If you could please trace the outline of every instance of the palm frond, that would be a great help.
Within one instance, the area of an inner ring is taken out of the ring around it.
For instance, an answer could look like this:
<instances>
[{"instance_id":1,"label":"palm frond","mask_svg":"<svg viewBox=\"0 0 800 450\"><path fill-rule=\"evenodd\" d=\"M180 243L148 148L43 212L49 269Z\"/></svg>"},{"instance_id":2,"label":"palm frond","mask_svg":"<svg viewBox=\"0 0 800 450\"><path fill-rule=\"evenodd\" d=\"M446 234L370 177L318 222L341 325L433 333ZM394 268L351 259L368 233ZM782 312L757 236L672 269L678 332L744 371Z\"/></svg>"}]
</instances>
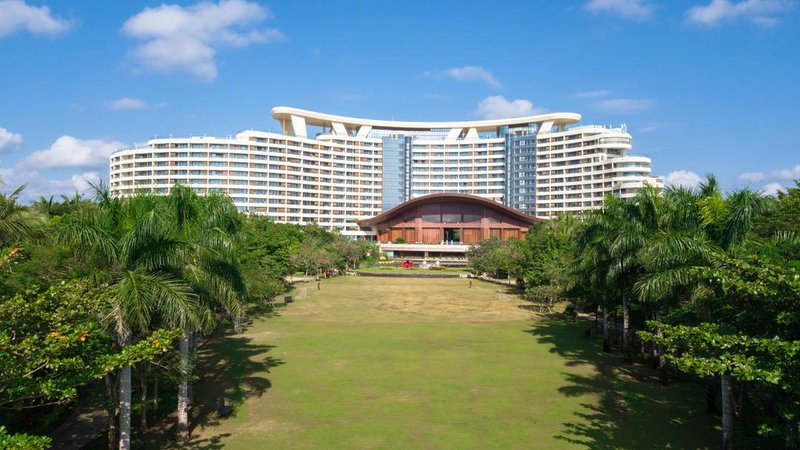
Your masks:
<instances>
[{"instance_id":1,"label":"palm frond","mask_svg":"<svg viewBox=\"0 0 800 450\"><path fill-rule=\"evenodd\" d=\"M647 273L640 277L634 285L634 292L641 301L647 302L660 300L670 295L675 290L681 287L691 287L696 286L697 278L691 266L680 266L662 271Z\"/></svg>"}]
</instances>

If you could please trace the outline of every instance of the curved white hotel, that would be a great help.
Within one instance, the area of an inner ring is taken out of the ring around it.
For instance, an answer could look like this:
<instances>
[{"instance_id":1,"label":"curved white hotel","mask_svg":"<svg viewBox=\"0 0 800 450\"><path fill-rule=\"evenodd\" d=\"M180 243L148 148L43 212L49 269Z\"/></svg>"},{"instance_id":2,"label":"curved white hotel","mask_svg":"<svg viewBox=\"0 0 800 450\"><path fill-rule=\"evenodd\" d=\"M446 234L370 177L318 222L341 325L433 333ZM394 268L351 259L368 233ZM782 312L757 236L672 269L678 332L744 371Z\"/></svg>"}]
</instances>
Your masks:
<instances>
[{"instance_id":1,"label":"curved white hotel","mask_svg":"<svg viewBox=\"0 0 800 450\"><path fill-rule=\"evenodd\" d=\"M453 122L405 122L351 118L286 107L274 107L271 114L281 125L282 133L244 130L232 138L197 137L153 139L144 144L120 150L111 155L110 186L115 195L130 195L141 190L166 194L175 183L190 185L197 193L222 192L230 196L239 210L266 215L279 222L315 223L351 236L373 236L374 230L358 228L356 221L376 215L414 197L436 193L462 193L483 196L538 217L552 217L562 212L579 213L602 206L604 196L611 193L627 198L646 183L662 186L662 179L650 176L650 158L630 155L631 137L623 127L575 126L582 116L572 113L555 113L506 119Z\"/></svg>"}]
</instances>

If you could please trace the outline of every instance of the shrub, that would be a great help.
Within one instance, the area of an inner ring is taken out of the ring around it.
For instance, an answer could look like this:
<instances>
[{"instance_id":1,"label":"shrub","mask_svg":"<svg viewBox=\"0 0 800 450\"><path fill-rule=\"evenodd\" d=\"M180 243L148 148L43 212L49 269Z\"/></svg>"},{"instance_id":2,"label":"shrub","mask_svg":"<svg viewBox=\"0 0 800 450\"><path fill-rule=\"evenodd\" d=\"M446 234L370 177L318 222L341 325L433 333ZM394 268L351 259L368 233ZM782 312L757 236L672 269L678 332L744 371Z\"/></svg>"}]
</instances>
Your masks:
<instances>
[{"instance_id":1,"label":"shrub","mask_svg":"<svg viewBox=\"0 0 800 450\"><path fill-rule=\"evenodd\" d=\"M39 436L22 433L16 434L9 434L4 426L0 426L0 449L17 450L43 450L51 446L52 440L46 436Z\"/></svg>"}]
</instances>

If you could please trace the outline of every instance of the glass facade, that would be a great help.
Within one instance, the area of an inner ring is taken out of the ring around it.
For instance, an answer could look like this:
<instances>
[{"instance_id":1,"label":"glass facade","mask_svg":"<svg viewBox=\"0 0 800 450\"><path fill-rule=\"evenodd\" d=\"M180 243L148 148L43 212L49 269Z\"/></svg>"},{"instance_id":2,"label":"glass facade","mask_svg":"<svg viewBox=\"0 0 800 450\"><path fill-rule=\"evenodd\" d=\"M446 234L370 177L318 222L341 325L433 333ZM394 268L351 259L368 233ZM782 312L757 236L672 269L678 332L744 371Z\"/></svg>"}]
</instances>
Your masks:
<instances>
[{"instance_id":1,"label":"glass facade","mask_svg":"<svg viewBox=\"0 0 800 450\"><path fill-rule=\"evenodd\" d=\"M538 130L538 124L531 124L525 127L517 127L513 128L503 127L500 131L506 136L506 185L504 204L526 213L534 213L536 206L536 196L535 192L536 180L536 134Z\"/></svg>"},{"instance_id":2,"label":"glass facade","mask_svg":"<svg viewBox=\"0 0 800 450\"><path fill-rule=\"evenodd\" d=\"M401 135L383 136L382 159L382 211L385 211L398 205L409 199L410 183L410 153L411 139Z\"/></svg>"}]
</instances>

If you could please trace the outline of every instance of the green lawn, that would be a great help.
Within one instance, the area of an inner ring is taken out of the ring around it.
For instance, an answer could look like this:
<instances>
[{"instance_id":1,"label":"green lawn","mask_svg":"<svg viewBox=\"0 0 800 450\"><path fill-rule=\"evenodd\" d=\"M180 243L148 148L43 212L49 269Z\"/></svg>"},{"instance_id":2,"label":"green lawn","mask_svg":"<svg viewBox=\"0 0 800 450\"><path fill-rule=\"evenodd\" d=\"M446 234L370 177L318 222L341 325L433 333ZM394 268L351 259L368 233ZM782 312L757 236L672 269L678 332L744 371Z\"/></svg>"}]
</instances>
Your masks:
<instances>
[{"instance_id":1,"label":"green lawn","mask_svg":"<svg viewBox=\"0 0 800 450\"><path fill-rule=\"evenodd\" d=\"M457 279L409 279L341 277L323 281L319 292L315 283L302 284L293 292L297 301L268 317L259 319L243 333L207 341L199 356L202 379L196 387L198 423L188 448L261 449L438 448L716 448L719 441L714 418L703 414L703 387L687 383L661 388L648 368L619 366L619 356L598 353L598 341L582 337L586 325L534 316L510 290L490 283ZM238 402L235 417L220 420L214 413L214 399L224 391Z\"/></svg>"}]
</instances>

